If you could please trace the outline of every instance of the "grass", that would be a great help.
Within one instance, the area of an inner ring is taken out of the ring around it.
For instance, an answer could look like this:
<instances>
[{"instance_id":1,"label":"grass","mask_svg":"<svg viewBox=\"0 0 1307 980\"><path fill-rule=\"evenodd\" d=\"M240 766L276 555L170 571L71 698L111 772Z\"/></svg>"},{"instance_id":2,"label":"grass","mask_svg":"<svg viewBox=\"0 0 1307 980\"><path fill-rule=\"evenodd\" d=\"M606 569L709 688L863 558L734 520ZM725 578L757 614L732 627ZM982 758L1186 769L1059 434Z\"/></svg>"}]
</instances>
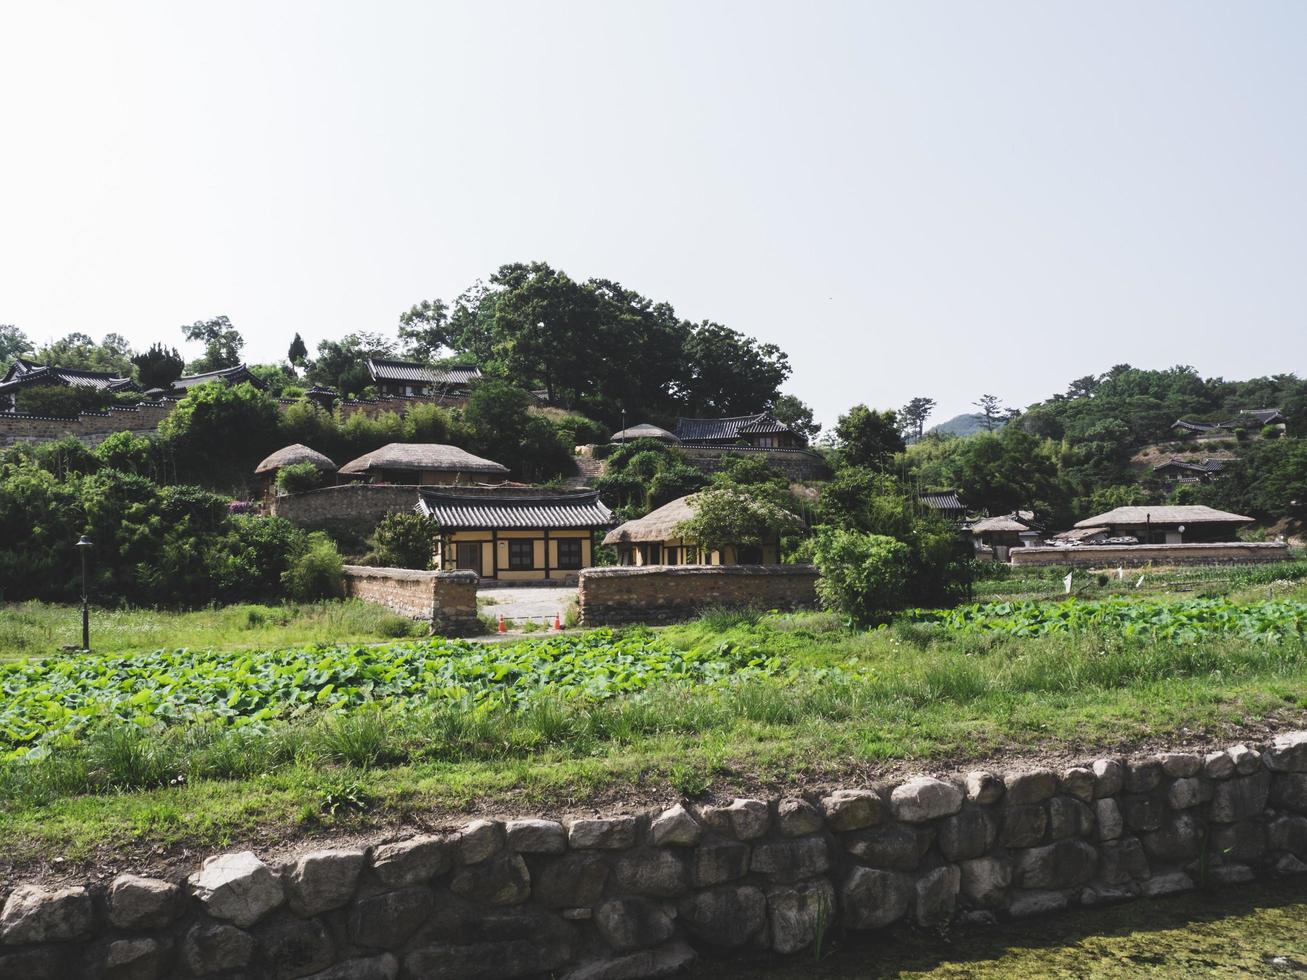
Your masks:
<instances>
[{"instance_id":1,"label":"grass","mask_svg":"<svg viewBox=\"0 0 1307 980\"><path fill-rule=\"evenodd\" d=\"M1300 976L1307 971L1307 905L1300 882L1245 884L1240 887L1160 899L1133 901L1116 907L1073 910L1027 922L954 931L944 943L936 933L904 928L886 934L839 936L829 956L817 957L809 952L791 958L761 957L750 963L705 961L690 972L689 979L738 980L847 980L877 978L987 978L993 980L1034 977L1112 980L1125 976L1184 977L1207 976L1240 977Z\"/></svg>"},{"instance_id":2,"label":"grass","mask_svg":"<svg viewBox=\"0 0 1307 980\"><path fill-rule=\"evenodd\" d=\"M328 825L369 825L436 820L500 801L516 809L574 805L619 788L626 799L866 778L887 765L947 761L948 766L1007 752L1063 748L1093 751L1173 732L1224 736L1244 724L1272 716L1295 725L1307 718L1307 639L1294 637L1267 643L1224 634L1187 644L1093 632L1031 638L949 631L938 625L901 621L886 629L850 634L832 615L713 610L705 619L657 632L664 647L691 651L780 658L783 673L702 684L661 683L632 696L602 700L558 697L546 689L511 710L471 711L455 700L388 707L383 704L242 728L212 724L180 725L163 730L126 725L107 727L39 761L0 766L0 851L20 861L42 854L84 855L99 846L214 844L268 831L290 836ZM1285 593L1274 581L1247 587L1252 598Z\"/></svg>"},{"instance_id":3,"label":"grass","mask_svg":"<svg viewBox=\"0 0 1307 980\"><path fill-rule=\"evenodd\" d=\"M91 645L96 653L123 653L167 647L214 648L241 650L321 643L354 642L423 635L426 626L372 604L352 601L278 605L238 605L183 612L128 608L91 610ZM81 642L80 606L27 602L0 606L0 660L51 655Z\"/></svg>"}]
</instances>

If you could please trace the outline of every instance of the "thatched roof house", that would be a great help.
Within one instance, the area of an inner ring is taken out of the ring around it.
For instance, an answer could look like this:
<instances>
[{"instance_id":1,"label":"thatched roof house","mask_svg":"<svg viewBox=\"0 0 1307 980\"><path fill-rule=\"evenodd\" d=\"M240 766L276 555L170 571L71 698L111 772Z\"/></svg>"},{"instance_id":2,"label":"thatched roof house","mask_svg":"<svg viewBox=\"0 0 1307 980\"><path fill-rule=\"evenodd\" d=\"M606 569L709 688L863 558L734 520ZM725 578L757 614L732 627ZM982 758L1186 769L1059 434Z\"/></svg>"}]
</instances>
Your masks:
<instances>
[{"instance_id":1,"label":"thatched roof house","mask_svg":"<svg viewBox=\"0 0 1307 980\"><path fill-rule=\"evenodd\" d=\"M501 481L509 475L508 468L496 462L475 456L453 445L391 443L345 464L339 471L342 476L366 479L375 483L402 483L425 485Z\"/></svg>"},{"instance_id":2,"label":"thatched roof house","mask_svg":"<svg viewBox=\"0 0 1307 980\"><path fill-rule=\"evenodd\" d=\"M681 441L674 433L650 423L641 423L613 433L609 441L616 443L627 442L645 438L667 443L677 443Z\"/></svg>"},{"instance_id":3,"label":"thatched roof house","mask_svg":"<svg viewBox=\"0 0 1307 980\"><path fill-rule=\"evenodd\" d=\"M335 472L338 466L328 457L302 444L292 444L274 452L258 464L255 469L255 474L273 473L283 467L301 463L310 463L322 472Z\"/></svg>"},{"instance_id":4,"label":"thatched roof house","mask_svg":"<svg viewBox=\"0 0 1307 980\"><path fill-rule=\"evenodd\" d=\"M1017 511L1010 514L984 518L971 524L970 531L977 554L1005 562L1012 547L1036 546L1041 543L1043 525L1037 522L1033 511Z\"/></svg>"},{"instance_id":5,"label":"thatched roof house","mask_svg":"<svg viewBox=\"0 0 1307 980\"><path fill-rule=\"evenodd\" d=\"M1127 506L1085 519L1073 525L1078 529L1099 528L1107 529L1110 537L1133 537L1143 543L1157 543L1174 544L1236 541L1237 530L1253 522L1253 518L1225 512L1203 505L1182 506Z\"/></svg>"},{"instance_id":6,"label":"thatched roof house","mask_svg":"<svg viewBox=\"0 0 1307 980\"><path fill-rule=\"evenodd\" d=\"M695 515L696 493L669 502L643 517L625 522L607 535L601 543L617 548L619 564L628 565L728 564L779 564L779 541L766 542L759 546L727 545L723 549L707 552L695 542L684 539L678 530L680 525Z\"/></svg>"}]
</instances>

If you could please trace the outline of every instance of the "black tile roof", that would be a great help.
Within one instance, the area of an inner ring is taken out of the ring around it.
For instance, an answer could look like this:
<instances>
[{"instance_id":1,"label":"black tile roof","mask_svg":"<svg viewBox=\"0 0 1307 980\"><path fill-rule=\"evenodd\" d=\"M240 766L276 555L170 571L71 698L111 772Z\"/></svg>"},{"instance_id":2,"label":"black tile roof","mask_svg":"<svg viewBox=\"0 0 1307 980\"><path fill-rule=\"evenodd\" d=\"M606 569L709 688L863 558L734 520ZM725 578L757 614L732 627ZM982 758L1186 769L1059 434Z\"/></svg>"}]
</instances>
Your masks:
<instances>
[{"instance_id":1,"label":"black tile roof","mask_svg":"<svg viewBox=\"0 0 1307 980\"><path fill-rule=\"evenodd\" d=\"M965 513L966 507L960 500L956 490L933 492L921 492L916 496L919 503L932 509L947 512Z\"/></svg>"},{"instance_id":2,"label":"black tile roof","mask_svg":"<svg viewBox=\"0 0 1307 980\"><path fill-rule=\"evenodd\" d=\"M736 417L699 419L678 417L675 434L681 441L733 440L752 434L794 432L791 428L779 422L766 412Z\"/></svg>"},{"instance_id":3,"label":"black tile roof","mask_svg":"<svg viewBox=\"0 0 1307 980\"><path fill-rule=\"evenodd\" d=\"M387 382L449 385L467 385L481 377L481 372L478 366L455 366L439 368L416 362L372 358L366 362L372 381Z\"/></svg>"},{"instance_id":4,"label":"black tile roof","mask_svg":"<svg viewBox=\"0 0 1307 980\"><path fill-rule=\"evenodd\" d=\"M111 391L139 390L139 386L129 377L116 377L106 372L99 372L55 366L41 365L19 358L11 366L0 383L0 393L5 393L36 384L51 384Z\"/></svg>"},{"instance_id":5,"label":"black tile roof","mask_svg":"<svg viewBox=\"0 0 1307 980\"><path fill-rule=\"evenodd\" d=\"M266 388L266 383L253 374L244 363L236 366L190 375L185 375L178 378L171 385L175 389L185 390L212 381L221 380L233 385L243 383L249 383L260 389Z\"/></svg>"},{"instance_id":6,"label":"black tile roof","mask_svg":"<svg viewBox=\"0 0 1307 980\"><path fill-rule=\"evenodd\" d=\"M566 494L551 494L532 489L522 492L509 492L502 490L437 490L424 488L419 491L418 511L434 519L442 529L450 531L504 529L528 530L545 529L596 529L614 525L613 513L601 502L597 491Z\"/></svg>"}]
</instances>

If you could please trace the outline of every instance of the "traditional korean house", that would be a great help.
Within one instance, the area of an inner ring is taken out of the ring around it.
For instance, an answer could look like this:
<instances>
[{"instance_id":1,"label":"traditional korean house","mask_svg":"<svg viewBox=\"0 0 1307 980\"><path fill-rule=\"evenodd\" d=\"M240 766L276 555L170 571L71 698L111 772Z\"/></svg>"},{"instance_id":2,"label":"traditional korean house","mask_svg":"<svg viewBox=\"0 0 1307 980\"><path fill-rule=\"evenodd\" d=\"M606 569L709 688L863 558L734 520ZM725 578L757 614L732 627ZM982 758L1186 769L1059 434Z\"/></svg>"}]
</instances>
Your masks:
<instances>
[{"instance_id":1,"label":"traditional korean house","mask_svg":"<svg viewBox=\"0 0 1307 980\"><path fill-rule=\"evenodd\" d=\"M756 546L728 545L722 549L709 552L681 536L678 526L695 515L694 500L696 495L691 494L669 502L643 517L623 523L605 537L602 544L616 548L620 565L694 565L779 564L780 540L772 540Z\"/></svg>"},{"instance_id":2,"label":"traditional korean house","mask_svg":"<svg viewBox=\"0 0 1307 980\"><path fill-rule=\"evenodd\" d=\"M970 531L977 556L1003 562L1008 560L1012 548L1039 546L1042 542L1043 525L1036 522L1033 511L1018 511L1007 515L985 518L971 524Z\"/></svg>"},{"instance_id":3,"label":"traditional korean house","mask_svg":"<svg viewBox=\"0 0 1307 980\"><path fill-rule=\"evenodd\" d=\"M681 441L674 433L650 423L640 423L611 434L610 441L614 443L621 443L633 441L640 439L650 439L669 444L675 444Z\"/></svg>"},{"instance_id":4,"label":"traditional korean house","mask_svg":"<svg viewBox=\"0 0 1307 980\"><path fill-rule=\"evenodd\" d=\"M260 478L262 497L266 504L276 495L276 474L285 466L302 463L311 463L321 474L334 476L338 468L330 458L302 444L292 444L273 453L260 462L255 468L255 472Z\"/></svg>"},{"instance_id":5,"label":"traditional korean house","mask_svg":"<svg viewBox=\"0 0 1307 980\"><path fill-rule=\"evenodd\" d=\"M433 566L442 570L473 570L484 579L508 582L571 579L582 569L593 565L593 532L613 526L613 513L599 500L598 491L552 493L535 488L500 488L421 489L417 509L439 525Z\"/></svg>"},{"instance_id":6,"label":"traditional korean house","mask_svg":"<svg viewBox=\"0 0 1307 980\"><path fill-rule=\"evenodd\" d=\"M231 385L247 383L261 390L267 387L266 383L251 372L244 363L236 366L190 375L181 376L172 383L173 395L182 394L191 388L214 381L221 381Z\"/></svg>"},{"instance_id":7,"label":"traditional korean house","mask_svg":"<svg viewBox=\"0 0 1307 980\"><path fill-rule=\"evenodd\" d=\"M1251 436L1259 436L1268 426L1282 435L1286 431L1287 419L1277 408L1240 410L1236 417L1216 422L1202 422L1180 419L1173 423L1172 429L1178 436L1194 438L1200 441L1235 438L1240 431Z\"/></svg>"},{"instance_id":8,"label":"traditional korean house","mask_svg":"<svg viewBox=\"0 0 1307 980\"><path fill-rule=\"evenodd\" d=\"M966 521L969 511L961 501L957 490L950 489L939 491L922 491L915 496L918 505L955 524L960 525Z\"/></svg>"},{"instance_id":9,"label":"traditional korean house","mask_svg":"<svg viewBox=\"0 0 1307 980\"><path fill-rule=\"evenodd\" d=\"M108 373L37 364L23 358L17 358L0 381L0 409L13 412L18 410L21 390L45 386L58 386L113 393L124 391L140 391L139 387L131 377L116 377Z\"/></svg>"},{"instance_id":10,"label":"traditional korean house","mask_svg":"<svg viewBox=\"0 0 1307 980\"><path fill-rule=\"evenodd\" d=\"M452 445L391 443L345 464L339 470L340 476L372 483L427 485L456 485L493 482L502 482L510 474L508 468L496 462L478 457Z\"/></svg>"},{"instance_id":11,"label":"traditional korean house","mask_svg":"<svg viewBox=\"0 0 1307 980\"><path fill-rule=\"evenodd\" d=\"M1124 506L1076 523L1075 529L1105 529L1107 543L1113 543L1113 539L1133 538L1143 544L1167 544L1233 542L1237 540L1237 531L1253 522L1252 518L1221 511L1202 505L1185 506Z\"/></svg>"},{"instance_id":12,"label":"traditional korean house","mask_svg":"<svg viewBox=\"0 0 1307 980\"><path fill-rule=\"evenodd\" d=\"M741 444L756 448L800 448L807 445L806 438L787 425L776 420L770 413L765 412L752 415L736 417L699 419L678 418L675 435L681 442L702 445L727 446Z\"/></svg>"},{"instance_id":13,"label":"traditional korean house","mask_svg":"<svg viewBox=\"0 0 1307 980\"><path fill-rule=\"evenodd\" d=\"M478 366L433 367L422 363L388 359L373 358L366 362L371 382L382 396L399 397L433 397L441 395L465 396L473 384L481 379L482 375Z\"/></svg>"},{"instance_id":14,"label":"traditional korean house","mask_svg":"<svg viewBox=\"0 0 1307 980\"><path fill-rule=\"evenodd\" d=\"M1155 478L1169 483L1186 484L1207 483L1222 472L1229 463L1233 462L1233 457L1211 457L1200 460L1187 460L1176 457L1172 457L1152 467L1152 473Z\"/></svg>"}]
</instances>

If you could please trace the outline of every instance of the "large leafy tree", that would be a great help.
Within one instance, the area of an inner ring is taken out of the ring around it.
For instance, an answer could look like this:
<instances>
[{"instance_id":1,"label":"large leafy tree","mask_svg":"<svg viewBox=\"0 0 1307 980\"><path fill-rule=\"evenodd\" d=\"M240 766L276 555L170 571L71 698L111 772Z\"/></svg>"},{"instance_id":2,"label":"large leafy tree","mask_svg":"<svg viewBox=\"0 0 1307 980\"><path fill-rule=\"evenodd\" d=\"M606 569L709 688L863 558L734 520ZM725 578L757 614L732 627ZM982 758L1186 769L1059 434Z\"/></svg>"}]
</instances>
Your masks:
<instances>
[{"instance_id":1,"label":"large leafy tree","mask_svg":"<svg viewBox=\"0 0 1307 980\"><path fill-rule=\"evenodd\" d=\"M132 362L136 365L139 383L147 390L154 388L167 388L182 374L184 367L183 359L177 350L156 342L146 351L132 357Z\"/></svg>"},{"instance_id":2,"label":"large leafy tree","mask_svg":"<svg viewBox=\"0 0 1307 980\"><path fill-rule=\"evenodd\" d=\"M386 358L395 356L395 343L381 334L366 332L356 332L345 335L338 340L325 339L319 343L317 355L307 371L308 379L315 384L334 388L346 395L358 395L371 383L366 364L368 358Z\"/></svg>"},{"instance_id":3,"label":"large leafy tree","mask_svg":"<svg viewBox=\"0 0 1307 980\"><path fill-rule=\"evenodd\" d=\"M22 330L11 324L0 324L0 371L3 371L14 358L31 350L31 342Z\"/></svg>"},{"instance_id":4,"label":"large leafy tree","mask_svg":"<svg viewBox=\"0 0 1307 980\"><path fill-rule=\"evenodd\" d=\"M443 300L424 300L399 316L399 337L405 355L420 361L430 361L436 358L441 349L453 347L448 306Z\"/></svg>"},{"instance_id":5,"label":"large leafy tree","mask_svg":"<svg viewBox=\"0 0 1307 980\"><path fill-rule=\"evenodd\" d=\"M770 411L774 418L790 427L811 441L821 432L821 426L816 420L812 408L794 395L784 394L775 399Z\"/></svg>"},{"instance_id":6,"label":"large leafy tree","mask_svg":"<svg viewBox=\"0 0 1307 980\"><path fill-rule=\"evenodd\" d=\"M903 452L905 447L896 413L892 410L879 412L860 404L855 406L846 414L839 417L835 430L836 443L840 453L841 461L846 465L883 469L891 463L895 454Z\"/></svg>"},{"instance_id":7,"label":"large leafy tree","mask_svg":"<svg viewBox=\"0 0 1307 980\"><path fill-rule=\"evenodd\" d=\"M241 363L241 353L245 344L244 338L233 326L226 314L180 327L186 340L203 344L204 354L190 363L190 370L194 373L202 373L236 366Z\"/></svg>"},{"instance_id":8,"label":"large leafy tree","mask_svg":"<svg viewBox=\"0 0 1307 980\"><path fill-rule=\"evenodd\" d=\"M776 401L781 386L792 373L787 356L776 344L764 343L717 323L704 321L691 329L683 348L685 374L681 394L690 414L704 416L747 414Z\"/></svg>"},{"instance_id":9,"label":"large leafy tree","mask_svg":"<svg viewBox=\"0 0 1307 980\"><path fill-rule=\"evenodd\" d=\"M920 440L924 433L924 424L936 406L935 400L919 396L910 400L898 413L905 432Z\"/></svg>"},{"instance_id":10,"label":"large leafy tree","mask_svg":"<svg viewBox=\"0 0 1307 980\"><path fill-rule=\"evenodd\" d=\"M120 377L132 376L133 367L131 347L127 339L116 333L107 333L98 344L86 333L73 332L42 347L36 353L36 359L41 363L70 368L108 373Z\"/></svg>"}]
</instances>

